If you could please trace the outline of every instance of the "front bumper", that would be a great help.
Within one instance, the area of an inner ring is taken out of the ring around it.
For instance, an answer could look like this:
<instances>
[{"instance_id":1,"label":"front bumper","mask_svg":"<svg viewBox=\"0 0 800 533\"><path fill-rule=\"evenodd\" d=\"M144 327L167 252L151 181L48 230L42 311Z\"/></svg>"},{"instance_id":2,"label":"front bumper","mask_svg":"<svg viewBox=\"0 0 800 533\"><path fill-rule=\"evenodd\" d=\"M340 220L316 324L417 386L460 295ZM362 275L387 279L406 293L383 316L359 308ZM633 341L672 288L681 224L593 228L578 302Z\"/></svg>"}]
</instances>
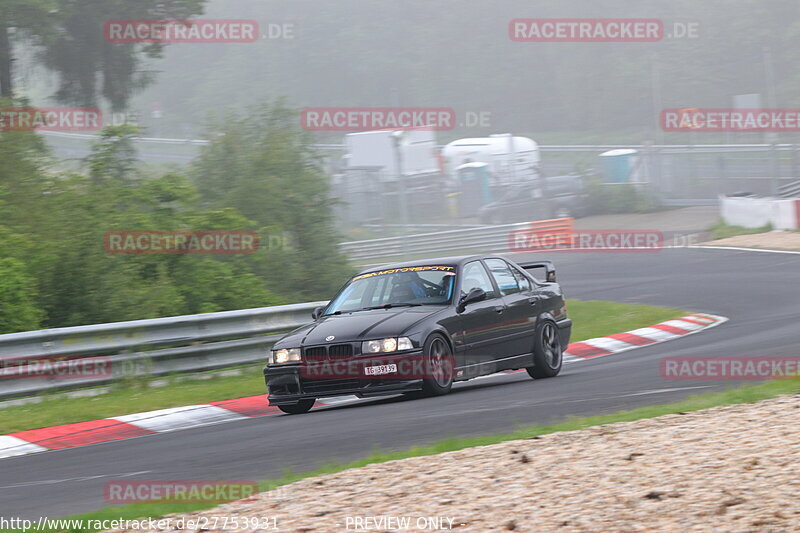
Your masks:
<instances>
[{"instance_id":1,"label":"front bumper","mask_svg":"<svg viewBox=\"0 0 800 533\"><path fill-rule=\"evenodd\" d=\"M366 356L354 356L343 359L326 361L330 370L322 373L310 371L305 363L274 365L269 365L264 368L264 376L270 405L291 405L301 400L344 395L355 395L359 397L368 397L390 395L421 390L423 377L412 372L392 375L368 376L363 369L369 366L395 364L402 369L401 362L419 360L422 354L421 349L394 355Z\"/></svg>"}]
</instances>

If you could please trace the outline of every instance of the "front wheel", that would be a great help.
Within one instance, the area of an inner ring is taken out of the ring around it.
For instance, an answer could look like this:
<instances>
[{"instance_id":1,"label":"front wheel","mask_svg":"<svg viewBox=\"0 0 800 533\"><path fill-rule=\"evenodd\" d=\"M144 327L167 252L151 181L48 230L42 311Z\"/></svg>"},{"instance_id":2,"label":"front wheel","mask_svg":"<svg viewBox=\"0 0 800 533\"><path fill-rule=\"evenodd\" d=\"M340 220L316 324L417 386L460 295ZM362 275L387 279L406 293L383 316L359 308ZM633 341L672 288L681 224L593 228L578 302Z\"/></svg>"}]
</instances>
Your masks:
<instances>
[{"instance_id":1,"label":"front wheel","mask_svg":"<svg viewBox=\"0 0 800 533\"><path fill-rule=\"evenodd\" d=\"M315 399L306 399L304 400L300 400L297 404L287 405L279 405L278 408L285 413L290 414L302 414L308 412L313 406L315 402Z\"/></svg>"},{"instance_id":2,"label":"front wheel","mask_svg":"<svg viewBox=\"0 0 800 533\"><path fill-rule=\"evenodd\" d=\"M534 342L534 349L533 356L534 366L525 369L532 378L539 379L557 376L560 372L563 360L563 352L556 325L551 321L547 320L540 322L536 329L536 334Z\"/></svg>"},{"instance_id":3,"label":"front wheel","mask_svg":"<svg viewBox=\"0 0 800 533\"><path fill-rule=\"evenodd\" d=\"M423 357L425 358L425 372L426 376L423 380L422 390L424 395L429 396L435 396L447 394L452 388L454 373L452 351L449 345L443 336L438 334L434 334L427 339L424 345Z\"/></svg>"}]
</instances>

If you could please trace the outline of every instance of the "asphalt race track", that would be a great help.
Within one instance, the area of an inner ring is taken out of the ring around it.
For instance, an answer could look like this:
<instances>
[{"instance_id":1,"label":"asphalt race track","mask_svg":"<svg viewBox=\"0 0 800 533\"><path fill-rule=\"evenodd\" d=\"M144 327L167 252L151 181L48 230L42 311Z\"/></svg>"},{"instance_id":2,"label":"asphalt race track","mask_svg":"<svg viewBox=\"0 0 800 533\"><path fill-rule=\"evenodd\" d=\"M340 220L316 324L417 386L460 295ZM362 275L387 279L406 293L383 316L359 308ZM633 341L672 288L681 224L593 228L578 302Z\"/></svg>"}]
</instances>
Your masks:
<instances>
[{"instance_id":1,"label":"asphalt race track","mask_svg":"<svg viewBox=\"0 0 800 533\"><path fill-rule=\"evenodd\" d=\"M550 423L572 415L590 415L673 401L691 394L734 386L726 381L668 381L659 376L659 360L665 356L795 356L800 342L798 303L800 299L800 254L702 249L669 249L654 253L564 253L547 255L555 260L560 281L568 297L670 306L728 317L728 322L700 333L653 346L567 366L557 379L533 381L525 373L500 375L458 385L449 396L424 400L386 399L317 409L303 416L284 415L245 420L53 452L0 459L0 508L3 516L27 518L64 516L104 508L103 485L111 480L257 480L280 476L288 467L298 473L333 461L344 462L368 455L376 445L386 449L402 449L452 436L466 436L509 432L519 425Z\"/></svg>"}]
</instances>

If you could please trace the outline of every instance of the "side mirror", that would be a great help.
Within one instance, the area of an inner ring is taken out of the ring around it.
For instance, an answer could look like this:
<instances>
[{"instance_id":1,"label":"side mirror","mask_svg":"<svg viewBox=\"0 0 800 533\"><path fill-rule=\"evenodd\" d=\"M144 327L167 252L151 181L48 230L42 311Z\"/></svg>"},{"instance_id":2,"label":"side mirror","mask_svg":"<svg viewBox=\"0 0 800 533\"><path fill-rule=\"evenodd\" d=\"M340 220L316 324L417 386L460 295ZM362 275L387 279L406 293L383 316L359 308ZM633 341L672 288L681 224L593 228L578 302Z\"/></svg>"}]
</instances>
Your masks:
<instances>
[{"instance_id":1,"label":"side mirror","mask_svg":"<svg viewBox=\"0 0 800 533\"><path fill-rule=\"evenodd\" d=\"M460 313L464 311L467 305L481 301L485 300L487 296L486 292L483 289L477 288L471 290L468 294L461 298L457 307L457 312Z\"/></svg>"},{"instance_id":2,"label":"side mirror","mask_svg":"<svg viewBox=\"0 0 800 533\"><path fill-rule=\"evenodd\" d=\"M314 320L318 319L322 314L325 308L324 306L319 306L313 310L311 315Z\"/></svg>"}]
</instances>

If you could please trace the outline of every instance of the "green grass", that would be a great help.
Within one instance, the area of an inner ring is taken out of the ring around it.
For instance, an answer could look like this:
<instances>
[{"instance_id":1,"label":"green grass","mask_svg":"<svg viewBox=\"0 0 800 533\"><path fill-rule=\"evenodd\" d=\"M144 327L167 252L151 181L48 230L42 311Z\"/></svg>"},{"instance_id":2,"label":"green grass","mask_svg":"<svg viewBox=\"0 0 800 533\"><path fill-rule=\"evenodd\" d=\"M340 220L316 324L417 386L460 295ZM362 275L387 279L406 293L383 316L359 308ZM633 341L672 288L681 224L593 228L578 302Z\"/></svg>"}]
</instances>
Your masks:
<instances>
[{"instance_id":1,"label":"green grass","mask_svg":"<svg viewBox=\"0 0 800 533\"><path fill-rule=\"evenodd\" d=\"M573 321L573 330L571 342L576 342L588 339L631 330L648 326L685 315L686 311L678 309L644 305L619 303L603 301L591 301L567 300L567 314Z\"/></svg>"},{"instance_id":2,"label":"green grass","mask_svg":"<svg viewBox=\"0 0 800 533\"><path fill-rule=\"evenodd\" d=\"M377 451L362 459L345 464L331 464L309 472L294 474L289 472L281 478L259 482L259 487L261 491L271 490L302 479L388 461L414 457L435 455L446 452L522 439L532 439L542 435L558 432L584 429L589 427L620 422L625 422L677 413L685 413L707 408L725 405L751 403L787 394L800 394L800 379L775 381L753 386L693 396L676 403L646 407L604 415L570 419L554 425L525 427L506 434L458 439L449 439L425 446L418 446L403 451L389 452ZM103 519L133 519L147 517L159 517L167 514L187 512L214 507L213 503L206 505L196 504L188 505L157 503L148 503L108 508L98 511L71 516L70 519L98 520ZM65 528L61 531L82 532L95 531L96 529Z\"/></svg>"},{"instance_id":3,"label":"green grass","mask_svg":"<svg viewBox=\"0 0 800 533\"><path fill-rule=\"evenodd\" d=\"M759 228L744 228L744 227L728 225L721 220L709 229L712 234L712 239L714 240L743 235L757 234L772 231L773 227L769 224Z\"/></svg>"},{"instance_id":4,"label":"green grass","mask_svg":"<svg viewBox=\"0 0 800 533\"><path fill-rule=\"evenodd\" d=\"M92 397L66 398L62 396L43 396L41 402L0 409L0 435L30 429L106 418L139 412L265 394L264 382L261 372L261 364L242 370L241 376L214 376L209 379L190 378L157 388L150 387L147 381L135 381L114 388L111 392ZM599 301L585 301L569 300L567 306L568 314L574 321L572 341L579 341L647 326L686 314L677 309Z\"/></svg>"}]
</instances>

